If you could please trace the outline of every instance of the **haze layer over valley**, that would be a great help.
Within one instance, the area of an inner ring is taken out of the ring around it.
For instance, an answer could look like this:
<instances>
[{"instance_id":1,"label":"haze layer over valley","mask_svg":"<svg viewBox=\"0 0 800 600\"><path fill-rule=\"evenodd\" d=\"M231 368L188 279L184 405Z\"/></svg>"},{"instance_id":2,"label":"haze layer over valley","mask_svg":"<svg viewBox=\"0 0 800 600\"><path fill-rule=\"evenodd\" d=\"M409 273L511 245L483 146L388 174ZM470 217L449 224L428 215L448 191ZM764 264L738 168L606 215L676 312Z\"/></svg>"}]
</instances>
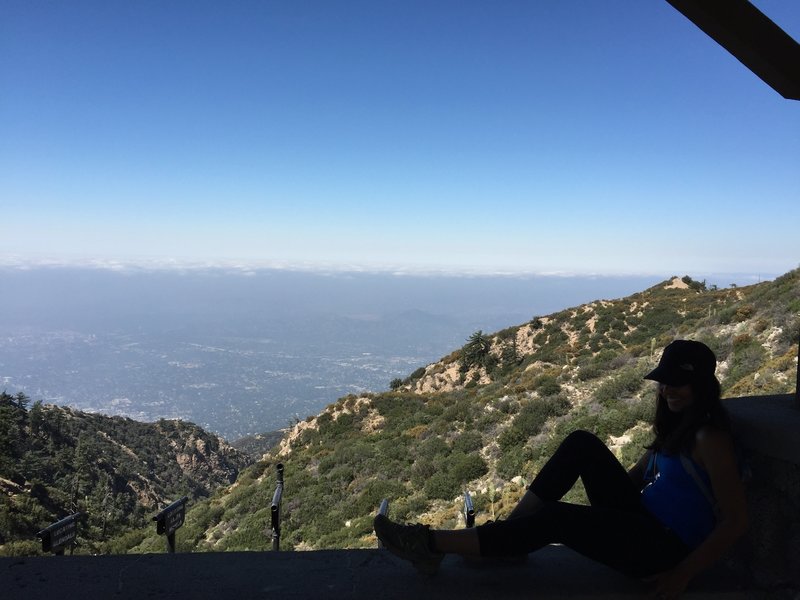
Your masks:
<instances>
[{"instance_id":1,"label":"haze layer over valley","mask_svg":"<svg viewBox=\"0 0 800 600\"><path fill-rule=\"evenodd\" d=\"M599 298L615 298L650 285L661 277L567 277L433 276L354 273L314 273L276 270L238 271L219 269L187 270L123 270L60 268L2 268L0 274L6 292L0 298L0 388L51 403L147 421L171 417L192 421L229 439L284 427L296 418L304 419L345 394L386 390L391 379L404 376L462 345L475 330L494 331L558 309Z\"/></svg>"}]
</instances>

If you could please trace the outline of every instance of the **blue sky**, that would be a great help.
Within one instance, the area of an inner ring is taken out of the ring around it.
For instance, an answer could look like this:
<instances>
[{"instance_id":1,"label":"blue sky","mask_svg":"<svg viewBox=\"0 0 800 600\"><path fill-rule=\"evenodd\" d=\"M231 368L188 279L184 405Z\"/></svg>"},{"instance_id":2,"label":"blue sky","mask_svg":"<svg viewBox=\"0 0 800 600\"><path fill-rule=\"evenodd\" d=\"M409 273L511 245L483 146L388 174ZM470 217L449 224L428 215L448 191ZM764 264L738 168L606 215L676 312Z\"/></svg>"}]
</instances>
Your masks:
<instances>
[{"instance_id":1,"label":"blue sky","mask_svg":"<svg viewBox=\"0 0 800 600\"><path fill-rule=\"evenodd\" d=\"M3 0L0 13L0 261L164 261L475 272L652 273L781 273L800 265L800 103L779 96L663 0L455 1L160 2ZM800 40L800 4L794 0L763 0L754 3Z\"/></svg>"}]
</instances>

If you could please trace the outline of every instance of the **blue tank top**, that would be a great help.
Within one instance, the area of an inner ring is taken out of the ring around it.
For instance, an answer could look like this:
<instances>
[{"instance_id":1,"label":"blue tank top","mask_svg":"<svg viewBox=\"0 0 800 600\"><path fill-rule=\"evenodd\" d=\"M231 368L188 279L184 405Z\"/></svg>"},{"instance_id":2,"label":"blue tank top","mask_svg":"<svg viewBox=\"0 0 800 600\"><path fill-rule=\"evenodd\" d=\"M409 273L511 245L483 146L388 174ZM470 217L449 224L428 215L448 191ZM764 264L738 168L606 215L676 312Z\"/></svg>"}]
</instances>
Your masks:
<instances>
[{"instance_id":1,"label":"blue tank top","mask_svg":"<svg viewBox=\"0 0 800 600\"><path fill-rule=\"evenodd\" d=\"M695 548L709 535L716 525L716 519L713 507L692 477L683 466L679 455L667 455L656 452L655 457L656 474L653 481L642 490L642 502L645 508L664 525L671 530L690 548ZM706 471L696 463L692 461L699 475L710 490L711 486L710 479Z\"/></svg>"}]
</instances>

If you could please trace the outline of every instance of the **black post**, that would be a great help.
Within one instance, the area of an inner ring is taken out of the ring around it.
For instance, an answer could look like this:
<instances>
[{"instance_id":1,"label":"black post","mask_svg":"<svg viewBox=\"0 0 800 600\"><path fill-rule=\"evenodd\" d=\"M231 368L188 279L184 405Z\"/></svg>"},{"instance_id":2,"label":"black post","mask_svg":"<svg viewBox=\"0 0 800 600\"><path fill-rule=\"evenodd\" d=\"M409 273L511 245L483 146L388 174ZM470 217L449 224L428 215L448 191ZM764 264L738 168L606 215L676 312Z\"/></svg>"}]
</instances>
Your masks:
<instances>
[{"instance_id":1,"label":"black post","mask_svg":"<svg viewBox=\"0 0 800 600\"><path fill-rule=\"evenodd\" d=\"M281 506L284 483L284 465L280 463L276 466L277 474L277 483L271 506L272 551L279 551L280 545L281 527L280 522L281 514Z\"/></svg>"},{"instance_id":2,"label":"black post","mask_svg":"<svg viewBox=\"0 0 800 600\"><path fill-rule=\"evenodd\" d=\"M175 533L173 532L174 533L167 534L166 538L167 542L167 549L168 553L175 553L175 546L176 548L175 539Z\"/></svg>"},{"instance_id":3,"label":"black post","mask_svg":"<svg viewBox=\"0 0 800 600\"><path fill-rule=\"evenodd\" d=\"M475 513L472 500L470 495L468 491L464 491L464 516L467 529L468 528L474 527L475 521Z\"/></svg>"}]
</instances>

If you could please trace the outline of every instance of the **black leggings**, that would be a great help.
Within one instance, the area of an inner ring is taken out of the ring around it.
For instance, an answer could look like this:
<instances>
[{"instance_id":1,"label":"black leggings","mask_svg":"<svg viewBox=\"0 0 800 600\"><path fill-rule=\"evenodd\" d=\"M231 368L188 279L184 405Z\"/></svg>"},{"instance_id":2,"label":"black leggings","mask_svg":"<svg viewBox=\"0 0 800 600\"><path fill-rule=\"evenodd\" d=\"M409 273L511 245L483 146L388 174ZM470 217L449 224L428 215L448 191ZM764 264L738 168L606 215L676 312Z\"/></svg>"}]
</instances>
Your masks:
<instances>
[{"instance_id":1,"label":"black leggings","mask_svg":"<svg viewBox=\"0 0 800 600\"><path fill-rule=\"evenodd\" d=\"M586 556L631 576L642 577L670 569L687 555L688 549L676 535L667 529L642 506L639 491L626 471L609 449L592 433L576 430L565 439L528 488L544 503L534 514L477 526L482 556L505 556L529 553L551 543L563 544ZM579 476L582 480L591 506L576 505L559 501L577 480Z\"/></svg>"}]
</instances>

